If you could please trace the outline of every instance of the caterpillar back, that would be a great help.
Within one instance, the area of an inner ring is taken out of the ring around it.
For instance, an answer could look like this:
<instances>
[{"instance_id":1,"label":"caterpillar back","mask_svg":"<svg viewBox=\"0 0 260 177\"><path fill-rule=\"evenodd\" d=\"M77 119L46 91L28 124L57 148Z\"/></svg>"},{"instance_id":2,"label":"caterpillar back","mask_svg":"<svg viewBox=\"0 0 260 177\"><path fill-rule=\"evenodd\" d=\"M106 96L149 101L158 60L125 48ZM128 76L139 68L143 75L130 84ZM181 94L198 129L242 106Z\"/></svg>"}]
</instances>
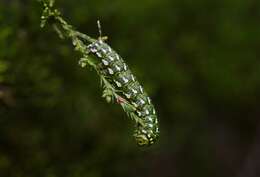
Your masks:
<instances>
[{"instance_id":1,"label":"caterpillar back","mask_svg":"<svg viewBox=\"0 0 260 177\"><path fill-rule=\"evenodd\" d=\"M158 139L159 133L158 122L154 106L151 102L151 100L146 93L143 88L136 79L122 58L107 44L100 38L100 39L88 45L87 47L91 54L95 55L99 60L99 69L103 76L107 78L111 85L115 87L121 97L127 100L135 109L134 113L142 120L143 124L137 123L135 131L134 136L138 145L142 146L146 145L150 145L154 143Z\"/></svg>"}]
</instances>

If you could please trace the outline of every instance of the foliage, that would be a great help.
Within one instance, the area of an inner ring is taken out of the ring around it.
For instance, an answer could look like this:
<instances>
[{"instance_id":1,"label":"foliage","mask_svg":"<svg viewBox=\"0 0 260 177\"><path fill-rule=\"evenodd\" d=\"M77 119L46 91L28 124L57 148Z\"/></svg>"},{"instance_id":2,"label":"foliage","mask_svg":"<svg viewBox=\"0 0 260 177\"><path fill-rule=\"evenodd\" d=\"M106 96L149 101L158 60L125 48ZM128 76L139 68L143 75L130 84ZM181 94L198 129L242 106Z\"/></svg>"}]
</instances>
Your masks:
<instances>
[{"instance_id":1,"label":"foliage","mask_svg":"<svg viewBox=\"0 0 260 177\"><path fill-rule=\"evenodd\" d=\"M120 96L121 91L116 89L108 80L108 78L103 75L98 67L98 62L88 54L90 53L85 42L92 43L96 41L96 39L94 39L85 34L81 33L77 31L62 18L60 13L57 9L53 9L54 0L50 1L42 1L44 8L43 13L41 17L42 21L41 22L41 27L44 27L49 18L51 18L56 22L53 22L53 26L61 38L67 37L71 39L76 51L77 51L83 56L79 61L79 65L82 67L86 67L87 65L91 67L96 71L100 78L101 86L104 88L102 97L104 97L109 104L112 101L117 100L117 103L121 105L123 109L126 113L128 117L135 121L135 125L142 125L144 128L144 122L142 118L137 116L135 112L136 112L136 108L127 100ZM100 31L101 36L101 27L99 27ZM99 20L97 25L100 25ZM102 38L102 36L99 37Z\"/></svg>"},{"instance_id":2,"label":"foliage","mask_svg":"<svg viewBox=\"0 0 260 177\"><path fill-rule=\"evenodd\" d=\"M259 128L260 66L259 56L260 26L260 1L228 0L211 1L205 0L192 1L186 0L170 0L128 1L116 0L112 1L98 0L56 1L57 5L64 16L82 31L92 36L97 35L96 20L102 19L103 28L109 37L109 42L126 60L153 99L159 113L161 130L160 142L147 150L139 150L129 137L131 128L119 117L126 117L119 108L103 102L100 98L100 85L96 82L99 78L89 71L78 67L75 58L82 58L71 50L70 43L59 39L50 28L40 29L39 24L42 8L36 0L1 0L0 5L0 65L4 66L0 74L2 79L0 89L5 96L0 98L0 176L20 177L57 176L67 177L140 176L217 177L243 176L248 177L259 169L257 147L260 137L256 132ZM251 158L256 158L255 163ZM246 169L251 169L249 174Z\"/></svg>"}]
</instances>

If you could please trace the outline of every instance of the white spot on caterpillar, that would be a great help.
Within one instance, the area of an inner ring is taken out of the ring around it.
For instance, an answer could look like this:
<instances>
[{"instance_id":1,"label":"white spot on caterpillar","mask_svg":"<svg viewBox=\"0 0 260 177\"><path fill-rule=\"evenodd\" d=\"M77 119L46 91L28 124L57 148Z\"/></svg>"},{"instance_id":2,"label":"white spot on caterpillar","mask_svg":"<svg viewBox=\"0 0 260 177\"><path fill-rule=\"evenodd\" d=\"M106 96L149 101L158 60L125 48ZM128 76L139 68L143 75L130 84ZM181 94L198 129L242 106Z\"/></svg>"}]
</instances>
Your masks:
<instances>
[{"instance_id":1,"label":"white spot on caterpillar","mask_svg":"<svg viewBox=\"0 0 260 177\"><path fill-rule=\"evenodd\" d=\"M135 79L132 73L131 77L132 81L135 81Z\"/></svg>"},{"instance_id":2,"label":"white spot on caterpillar","mask_svg":"<svg viewBox=\"0 0 260 177\"><path fill-rule=\"evenodd\" d=\"M87 47L91 52L95 53L97 50L96 46L95 46L92 44L88 45Z\"/></svg>"},{"instance_id":3,"label":"white spot on caterpillar","mask_svg":"<svg viewBox=\"0 0 260 177\"><path fill-rule=\"evenodd\" d=\"M147 121L153 122L153 119L150 117L146 118L149 120Z\"/></svg>"},{"instance_id":4,"label":"white spot on caterpillar","mask_svg":"<svg viewBox=\"0 0 260 177\"><path fill-rule=\"evenodd\" d=\"M120 82L116 81L115 82L118 87L122 87L122 84Z\"/></svg>"},{"instance_id":5,"label":"white spot on caterpillar","mask_svg":"<svg viewBox=\"0 0 260 177\"><path fill-rule=\"evenodd\" d=\"M151 104L151 99L148 97L147 96L148 103Z\"/></svg>"},{"instance_id":6,"label":"white spot on caterpillar","mask_svg":"<svg viewBox=\"0 0 260 177\"><path fill-rule=\"evenodd\" d=\"M130 90L135 94L139 93L134 89Z\"/></svg>"},{"instance_id":7,"label":"white spot on caterpillar","mask_svg":"<svg viewBox=\"0 0 260 177\"><path fill-rule=\"evenodd\" d=\"M128 83L129 81L127 78L123 77L122 78L124 83Z\"/></svg>"},{"instance_id":8,"label":"white spot on caterpillar","mask_svg":"<svg viewBox=\"0 0 260 177\"><path fill-rule=\"evenodd\" d=\"M153 114L156 114L156 112L154 108L153 109Z\"/></svg>"},{"instance_id":9,"label":"white spot on caterpillar","mask_svg":"<svg viewBox=\"0 0 260 177\"><path fill-rule=\"evenodd\" d=\"M143 93L143 89L142 86L139 86L140 92ZM149 102L149 104L150 104L150 103Z\"/></svg>"},{"instance_id":10,"label":"white spot on caterpillar","mask_svg":"<svg viewBox=\"0 0 260 177\"><path fill-rule=\"evenodd\" d=\"M96 51L96 55L100 58L102 57L101 53L97 52Z\"/></svg>"},{"instance_id":11,"label":"white spot on caterpillar","mask_svg":"<svg viewBox=\"0 0 260 177\"><path fill-rule=\"evenodd\" d=\"M151 130L148 130L149 134L153 134L153 130L149 129Z\"/></svg>"},{"instance_id":12,"label":"white spot on caterpillar","mask_svg":"<svg viewBox=\"0 0 260 177\"><path fill-rule=\"evenodd\" d=\"M156 118L155 120L155 124L158 124L158 120Z\"/></svg>"},{"instance_id":13,"label":"white spot on caterpillar","mask_svg":"<svg viewBox=\"0 0 260 177\"><path fill-rule=\"evenodd\" d=\"M120 58L118 54L116 54L116 59L119 60Z\"/></svg>"},{"instance_id":14,"label":"white spot on caterpillar","mask_svg":"<svg viewBox=\"0 0 260 177\"><path fill-rule=\"evenodd\" d=\"M103 49L100 50L105 54L107 53L107 50Z\"/></svg>"},{"instance_id":15,"label":"white spot on caterpillar","mask_svg":"<svg viewBox=\"0 0 260 177\"><path fill-rule=\"evenodd\" d=\"M142 105L146 103L145 102L143 99L140 99L140 102Z\"/></svg>"},{"instance_id":16,"label":"white spot on caterpillar","mask_svg":"<svg viewBox=\"0 0 260 177\"><path fill-rule=\"evenodd\" d=\"M140 111L137 111L137 113L139 117L143 115L142 114Z\"/></svg>"},{"instance_id":17,"label":"white spot on caterpillar","mask_svg":"<svg viewBox=\"0 0 260 177\"><path fill-rule=\"evenodd\" d=\"M145 110L146 115L149 115L149 110Z\"/></svg>"},{"instance_id":18,"label":"white spot on caterpillar","mask_svg":"<svg viewBox=\"0 0 260 177\"><path fill-rule=\"evenodd\" d=\"M142 133L147 134L147 131L146 130L142 130Z\"/></svg>"},{"instance_id":19,"label":"white spot on caterpillar","mask_svg":"<svg viewBox=\"0 0 260 177\"><path fill-rule=\"evenodd\" d=\"M131 103L133 104L136 109L138 106L135 102L134 102Z\"/></svg>"},{"instance_id":20,"label":"white spot on caterpillar","mask_svg":"<svg viewBox=\"0 0 260 177\"><path fill-rule=\"evenodd\" d=\"M97 49L92 47L90 48L89 48L92 53L98 52L97 51Z\"/></svg>"},{"instance_id":21,"label":"white spot on caterpillar","mask_svg":"<svg viewBox=\"0 0 260 177\"><path fill-rule=\"evenodd\" d=\"M153 124L148 124L148 127L153 128Z\"/></svg>"},{"instance_id":22,"label":"white spot on caterpillar","mask_svg":"<svg viewBox=\"0 0 260 177\"><path fill-rule=\"evenodd\" d=\"M124 62L124 67L123 65L125 72L127 69L127 67L125 63Z\"/></svg>"},{"instance_id":23,"label":"white spot on caterpillar","mask_svg":"<svg viewBox=\"0 0 260 177\"><path fill-rule=\"evenodd\" d=\"M119 71L122 69L117 65L115 65L116 70Z\"/></svg>"},{"instance_id":24,"label":"white spot on caterpillar","mask_svg":"<svg viewBox=\"0 0 260 177\"><path fill-rule=\"evenodd\" d=\"M124 93L126 94L124 94L128 99L131 98L131 95L129 94Z\"/></svg>"},{"instance_id":25,"label":"white spot on caterpillar","mask_svg":"<svg viewBox=\"0 0 260 177\"><path fill-rule=\"evenodd\" d=\"M114 61L114 58L111 56L109 56L107 57L111 60L109 61Z\"/></svg>"},{"instance_id":26,"label":"white spot on caterpillar","mask_svg":"<svg viewBox=\"0 0 260 177\"><path fill-rule=\"evenodd\" d=\"M104 59L102 59L102 62L105 66L109 65L108 61Z\"/></svg>"},{"instance_id":27,"label":"white spot on caterpillar","mask_svg":"<svg viewBox=\"0 0 260 177\"><path fill-rule=\"evenodd\" d=\"M114 72L111 68L108 68L109 75L110 73L111 75L115 73Z\"/></svg>"}]
</instances>

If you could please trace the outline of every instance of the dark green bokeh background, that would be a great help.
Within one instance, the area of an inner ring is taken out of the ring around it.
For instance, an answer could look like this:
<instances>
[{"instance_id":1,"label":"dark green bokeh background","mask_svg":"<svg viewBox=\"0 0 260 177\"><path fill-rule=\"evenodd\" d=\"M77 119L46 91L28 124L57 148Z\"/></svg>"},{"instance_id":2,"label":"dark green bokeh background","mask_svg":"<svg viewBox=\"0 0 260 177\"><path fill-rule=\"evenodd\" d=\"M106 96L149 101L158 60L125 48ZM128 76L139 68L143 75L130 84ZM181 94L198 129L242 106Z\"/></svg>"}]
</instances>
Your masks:
<instances>
[{"instance_id":1,"label":"dark green bokeh background","mask_svg":"<svg viewBox=\"0 0 260 177\"><path fill-rule=\"evenodd\" d=\"M70 41L61 41L50 27L39 29L42 6L35 0L0 0L0 177L7 177L156 177L260 177L260 124L259 120L260 78L260 0L220 0L216 1L204 0L117 0L110 1L102 0L60 0L56 3L67 20L81 31L92 36L98 36L96 20L101 19L104 34L109 37L109 44L120 53L129 65L153 100L158 112L161 133L159 141L155 145L148 148L138 148L132 136L133 125L119 106L106 103L101 97L101 90L98 77L94 71L77 66L79 56L73 49Z\"/></svg>"}]
</instances>

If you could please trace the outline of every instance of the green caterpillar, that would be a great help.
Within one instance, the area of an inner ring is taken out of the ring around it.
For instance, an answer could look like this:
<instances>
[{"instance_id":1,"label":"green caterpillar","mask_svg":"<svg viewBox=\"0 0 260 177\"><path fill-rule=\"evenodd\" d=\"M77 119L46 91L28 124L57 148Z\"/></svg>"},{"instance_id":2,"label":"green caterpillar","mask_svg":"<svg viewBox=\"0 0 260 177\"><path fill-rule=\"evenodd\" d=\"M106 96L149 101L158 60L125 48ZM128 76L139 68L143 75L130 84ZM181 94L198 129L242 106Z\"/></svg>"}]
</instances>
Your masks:
<instances>
[{"instance_id":1,"label":"green caterpillar","mask_svg":"<svg viewBox=\"0 0 260 177\"><path fill-rule=\"evenodd\" d=\"M132 73L124 61L109 45L105 43L101 33L101 26L99 20L98 23L100 38L97 40L77 31L62 18L60 13L57 9L53 9L54 0L40 0L43 4L44 8L41 23L41 27L44 27L48 19L52 19L52 25L61 38L67 37L71 39L76 51L77 49L83 56L78 63L83 67L88 65L94 68L99 73L104 88L103 95L109 103L114 97L130 118L134 119L136 123L136 127L134 135L138 145L143 146L152 144L158 139L159 135L158 121L154 107L150 99Z\"/></svg>"},{"instance_id":2,"label":"green caterpillar","mask_svg":"<svg viewBox=\"0 0 260 177\"><path fill-rule=\"evenodd\" d=\"M134 106L135 110L135 114L143 121L143 124L137 123L137 127L134 136L138 145L142 146L145 145L150 145L154 143L158 138L159 134L158 122L154 106L151 102L151 100L145 92L143 88L136 79L122 58L107 44L100 38L88 45L87 47L90 53L97 57L99 60L98 68L103 76L108 80L110 84L114 86L122 99L117 101L122 101L127 100L130 104Z\"/></svg>"}]
</instances>

